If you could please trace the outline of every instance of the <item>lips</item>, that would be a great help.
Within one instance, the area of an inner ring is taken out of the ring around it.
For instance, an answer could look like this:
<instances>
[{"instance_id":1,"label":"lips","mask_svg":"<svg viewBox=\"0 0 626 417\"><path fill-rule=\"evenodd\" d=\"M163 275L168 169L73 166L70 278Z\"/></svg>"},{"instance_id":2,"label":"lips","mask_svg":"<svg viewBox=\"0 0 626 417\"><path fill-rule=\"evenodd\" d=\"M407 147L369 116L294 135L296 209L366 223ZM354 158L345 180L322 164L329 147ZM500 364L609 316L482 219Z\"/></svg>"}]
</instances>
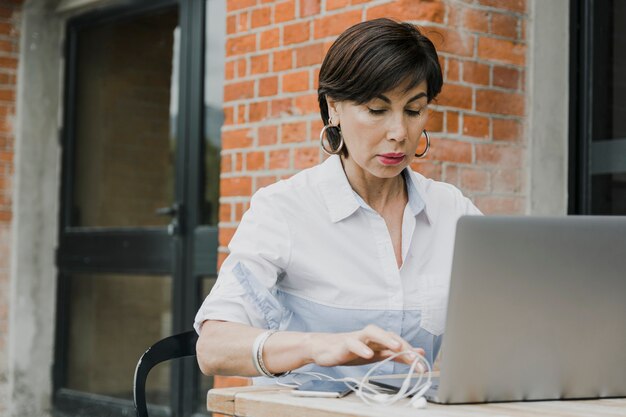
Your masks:
<instances>
[{"instance_id":1,"label":"lips","mask_svg":"<svg viewBox=\"0 0 626 417\"><path fill-rule=\"evenodd\" d=\"M377 155L378 158L381 163L385 165L395 165L399 164L403 161L405 157L405 153L384 153L386 154L381 154Z\"/></svg>"}]
</instances>

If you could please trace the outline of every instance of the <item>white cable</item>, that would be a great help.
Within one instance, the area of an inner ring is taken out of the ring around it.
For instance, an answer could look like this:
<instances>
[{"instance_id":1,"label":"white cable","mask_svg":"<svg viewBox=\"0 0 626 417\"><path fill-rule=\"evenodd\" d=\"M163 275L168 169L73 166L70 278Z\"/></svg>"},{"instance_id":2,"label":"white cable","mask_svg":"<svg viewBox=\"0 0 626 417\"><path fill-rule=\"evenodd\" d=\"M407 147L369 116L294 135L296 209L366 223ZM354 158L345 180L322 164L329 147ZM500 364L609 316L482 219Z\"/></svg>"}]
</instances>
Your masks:
<instances>
[{"instance_id":1,"label":"white cable","mask_svg":"<svg viewBox=\"0 0 626 417\"><path fill-rule=\"evenodd\" d=\"M296 380L297 376L310 376L320 380L340 381L345 383L362 401L369 405L375 404L386 405L391 405L407 397L414 396L408 404L417 408L425 407L423 396L431 385L431 367L429 363L423 356L416 352L409 350L396 353L389 357L375 364L368 371L360 380L355 378L348 377L344 378L334 378L325 374L316 372L296 372L290 373L294 380L288 383L276 381L279 386L290 387L295 388L303 383ZM369 380L378 368L401 355L415 355L415 359L411 363L410 368L399 390L394 394L390 394L385 389L369 383ZM411 380L414 374L418 376L417 380L411 387ZM415 371L419 364L422 364L422 369Z\"/></svg>"}]
</instances>

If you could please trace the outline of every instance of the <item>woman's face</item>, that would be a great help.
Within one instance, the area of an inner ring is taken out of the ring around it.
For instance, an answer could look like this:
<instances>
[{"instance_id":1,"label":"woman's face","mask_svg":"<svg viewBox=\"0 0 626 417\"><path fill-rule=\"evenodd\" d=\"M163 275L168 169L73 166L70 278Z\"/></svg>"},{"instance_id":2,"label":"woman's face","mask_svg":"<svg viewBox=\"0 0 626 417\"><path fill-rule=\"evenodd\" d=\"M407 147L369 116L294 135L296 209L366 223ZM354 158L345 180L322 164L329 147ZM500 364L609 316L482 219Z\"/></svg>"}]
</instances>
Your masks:
<instances>
[{"instance_id":1,"label":"woman's face","mask_svg":"<svg viewBox=\"0 0 626 417\"><path fill-rule=\"evenodd\" d=\"M400 86L360 105L347 101L335 102L328 98L329 110L334 124L339 124L349 156L343 160L346 171L366 176L371 175L378 178L391 178L400 174L412 161L428 118L427 109L427 85L425 81L406 92L404 86ZM422 143L421 149L426 145Z\"/></svg>"}]
</instances>

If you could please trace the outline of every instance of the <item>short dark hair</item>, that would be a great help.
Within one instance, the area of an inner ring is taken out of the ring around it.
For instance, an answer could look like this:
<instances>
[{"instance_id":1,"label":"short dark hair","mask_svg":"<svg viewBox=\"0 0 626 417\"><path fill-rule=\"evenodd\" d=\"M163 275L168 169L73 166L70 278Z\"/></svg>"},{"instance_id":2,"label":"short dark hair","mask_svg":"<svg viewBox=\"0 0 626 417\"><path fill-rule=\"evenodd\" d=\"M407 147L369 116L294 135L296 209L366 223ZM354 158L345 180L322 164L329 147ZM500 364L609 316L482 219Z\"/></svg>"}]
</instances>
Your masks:
<instances>
[{"instance_id":1,"label":"short dark hair","mask_svg":"<svg viewBox=\"0 0 626 417\"><path fill-rule=\"evenodd\" d=\"M431 102L440 92L444 81L437 53L433 43L412 24L397 22L385 17L356 24L349 28L340 35L330 48L323 61L319 75L318 98L322 120L326 126L329 122L329 111L325 97L338 101L351 101L357 104L362 104L405 83L408 91L425 80L427 84L427 101ZM337 149L340 139L338 129L327 129L327 136L333 149Z\"/></svg>"}]
</instances>

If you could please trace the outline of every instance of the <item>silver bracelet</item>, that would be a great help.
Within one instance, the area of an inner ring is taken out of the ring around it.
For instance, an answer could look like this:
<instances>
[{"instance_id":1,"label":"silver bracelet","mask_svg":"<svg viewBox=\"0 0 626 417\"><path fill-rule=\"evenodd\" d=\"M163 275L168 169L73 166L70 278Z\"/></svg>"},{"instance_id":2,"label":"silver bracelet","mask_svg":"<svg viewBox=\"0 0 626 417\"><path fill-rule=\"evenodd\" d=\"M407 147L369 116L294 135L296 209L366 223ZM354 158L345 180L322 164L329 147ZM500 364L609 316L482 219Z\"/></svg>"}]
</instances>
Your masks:
<instances>
[{"instance_id":1,"label":"silver bracelet","mask_svg":"<svg viewBox=\"0 0 626 417\"><path fill-rule=\"evenodd\" d=\"M286 372L278 374L270 373L265 366L263 359L263 348L266 341L270 336L276 332L276 330L268 330L258 335L254 341L252 351L252 357L253 363L257 371L261 374L267 377L272 378L280 377L289 373L290 372Z\"/></svg>"}]
</instances>

